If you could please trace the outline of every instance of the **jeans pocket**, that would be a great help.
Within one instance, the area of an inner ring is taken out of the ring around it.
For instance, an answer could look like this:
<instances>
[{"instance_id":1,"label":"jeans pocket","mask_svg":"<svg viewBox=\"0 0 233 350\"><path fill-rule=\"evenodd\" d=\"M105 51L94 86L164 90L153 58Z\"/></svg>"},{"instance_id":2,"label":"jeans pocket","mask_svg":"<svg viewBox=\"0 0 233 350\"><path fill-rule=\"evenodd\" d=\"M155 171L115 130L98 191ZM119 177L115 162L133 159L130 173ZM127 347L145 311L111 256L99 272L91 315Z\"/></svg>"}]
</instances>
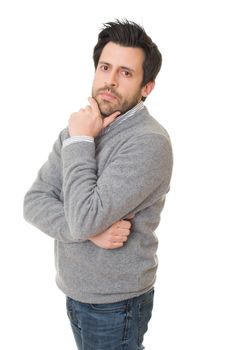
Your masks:
<instances>
[{"instance_id":1,"label":"jeans pocket","mask_svg":"<svg viewBox=\"0 0 233 350\"><path fill-rule=\"evenodd\" d=\"M127 341L128 335L128 331L129 313L128 306L127 302L117 302L119 303L101 304L88 304L88 314L85 316L89 318L85 322L87 326L89 335L87 335L90 339L87 341L96 343L99 342L99 349L117 349L121 347ZM94 342L93 338L96 335L98 335ZM98 349L98 347L95 348Z\"/></svg>"}]
</instances>

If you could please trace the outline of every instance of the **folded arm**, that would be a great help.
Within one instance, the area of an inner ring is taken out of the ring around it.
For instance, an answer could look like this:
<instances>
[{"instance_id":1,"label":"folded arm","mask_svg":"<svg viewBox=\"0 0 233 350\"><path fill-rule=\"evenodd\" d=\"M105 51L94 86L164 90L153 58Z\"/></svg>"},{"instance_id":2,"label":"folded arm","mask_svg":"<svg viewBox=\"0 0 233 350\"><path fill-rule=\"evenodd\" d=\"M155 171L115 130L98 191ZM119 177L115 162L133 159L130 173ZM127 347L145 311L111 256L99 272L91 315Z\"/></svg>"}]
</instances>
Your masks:
<instances>
[{"instance_id":1,"label":"folded arm","mask_svg":"<svg viewBox=\"0 0 233 350\"><path fill-rule=\"evenodd\" d=\"M104 231L115 222L125 217L131 213L135 213L135 209L141 205L152 193L157 192L158 198L166 193L169 187L171 171L171 149L168 141L163 135L157 135L151 134L144 137L138 137L125 143L125 144L108 166L104 170L101 175L97 178L97 165L95 155L95 143L79 142L70 144L62 149L63 179L64 205L65 215L69 224L70 230L73 236L82 239L86 239Z\"/></svg>"},{"instance_id":2,"label":"folded arm","mask_svg":"<svg viewBox=\"0 0 233 350\"><path fill-rule=\"evenodd\" d=\"M62 184L61 161L62 134L67 131L63 130L58 139L55 143L47 161L38 172L37 178L25 196L24 201L24 218L30 223L53 238L66 243L83 242L88 240L88 236L85 240L71 235L70 229L65 216L64 207L64 203L60 200ZM90 241L98 247L106 249L114 249L122 247L127 240L130 232L131 223L128 221L120 220L102 232L90 238Z\"/></svg>"}]
</instances>

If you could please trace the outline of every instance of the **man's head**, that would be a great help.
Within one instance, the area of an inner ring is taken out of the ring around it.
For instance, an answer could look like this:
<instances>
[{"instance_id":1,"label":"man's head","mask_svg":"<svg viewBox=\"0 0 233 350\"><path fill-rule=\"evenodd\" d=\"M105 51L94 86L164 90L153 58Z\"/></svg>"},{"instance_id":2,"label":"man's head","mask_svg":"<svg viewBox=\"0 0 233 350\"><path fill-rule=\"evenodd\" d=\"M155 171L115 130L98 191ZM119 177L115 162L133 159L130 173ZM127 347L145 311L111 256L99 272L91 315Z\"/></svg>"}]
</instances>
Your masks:
<instances>
[{"instance_id":1,"label":"man's head","mask_svg":"<svg viewBox=\"0 0 233 350\"><path fill-rule=\"evenodd\" d=\"M104 117L116 111L123 113L135 106L141 100L145 100L154 87L154 81L161 67L162 59L161 55L157 47L148 36L142 27L133 22L116 20L116 22L110 22L105 24L103 29L99 34L97 43L94 49L93 57L96 70L92 90L92 95L96 100Z\"/></svg>"}]
</instances>

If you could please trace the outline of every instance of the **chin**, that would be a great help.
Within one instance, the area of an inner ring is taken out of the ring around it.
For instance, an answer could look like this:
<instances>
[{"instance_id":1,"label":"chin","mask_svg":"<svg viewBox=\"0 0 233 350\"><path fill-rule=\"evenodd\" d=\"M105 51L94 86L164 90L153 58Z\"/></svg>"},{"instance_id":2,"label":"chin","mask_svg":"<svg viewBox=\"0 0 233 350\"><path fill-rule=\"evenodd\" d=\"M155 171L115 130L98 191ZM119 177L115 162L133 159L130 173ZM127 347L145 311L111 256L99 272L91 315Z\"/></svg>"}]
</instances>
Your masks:
<instances>
[{"instance_id":1,"label":"chin","mask_svg":"<svg viewBox=\"0 0 233 350\"><path fill-rule=\"evenodd\" d=\"M113 108L103 108L103 105L102 107L100 103L99 107L101 114L104 118L108 117L109 116L115 112L120 110L119 109Z\"/></svg>"}]
</instances>

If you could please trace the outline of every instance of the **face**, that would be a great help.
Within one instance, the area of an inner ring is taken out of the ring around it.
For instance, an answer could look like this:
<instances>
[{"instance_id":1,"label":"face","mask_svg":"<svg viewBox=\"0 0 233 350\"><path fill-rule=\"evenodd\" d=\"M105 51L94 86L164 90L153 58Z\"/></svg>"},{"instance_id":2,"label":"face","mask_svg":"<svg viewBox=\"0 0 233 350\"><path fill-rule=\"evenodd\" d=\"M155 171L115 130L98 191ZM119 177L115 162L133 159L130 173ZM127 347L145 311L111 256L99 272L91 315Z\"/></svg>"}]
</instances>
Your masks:
<instances>
[{"instance_id":1,"label":"face","mask_svg":"<svg viewBox=\"0 0 233 350\"><path fill-rule=\"evenodd\" d=\"M141 85L143 78L143 71L144 53L141 48L124 47L109 41L103 49L95 73L92 89L92 96L97 102L102 115L104 117L108 116L114 112L119 110L122 114L124 113L133 107L140 101L142 96L147 96L153 88L150 89L150 83L143 87ZM154 84L151 81L151 86Z\"/></svg>"}]
</instances>

